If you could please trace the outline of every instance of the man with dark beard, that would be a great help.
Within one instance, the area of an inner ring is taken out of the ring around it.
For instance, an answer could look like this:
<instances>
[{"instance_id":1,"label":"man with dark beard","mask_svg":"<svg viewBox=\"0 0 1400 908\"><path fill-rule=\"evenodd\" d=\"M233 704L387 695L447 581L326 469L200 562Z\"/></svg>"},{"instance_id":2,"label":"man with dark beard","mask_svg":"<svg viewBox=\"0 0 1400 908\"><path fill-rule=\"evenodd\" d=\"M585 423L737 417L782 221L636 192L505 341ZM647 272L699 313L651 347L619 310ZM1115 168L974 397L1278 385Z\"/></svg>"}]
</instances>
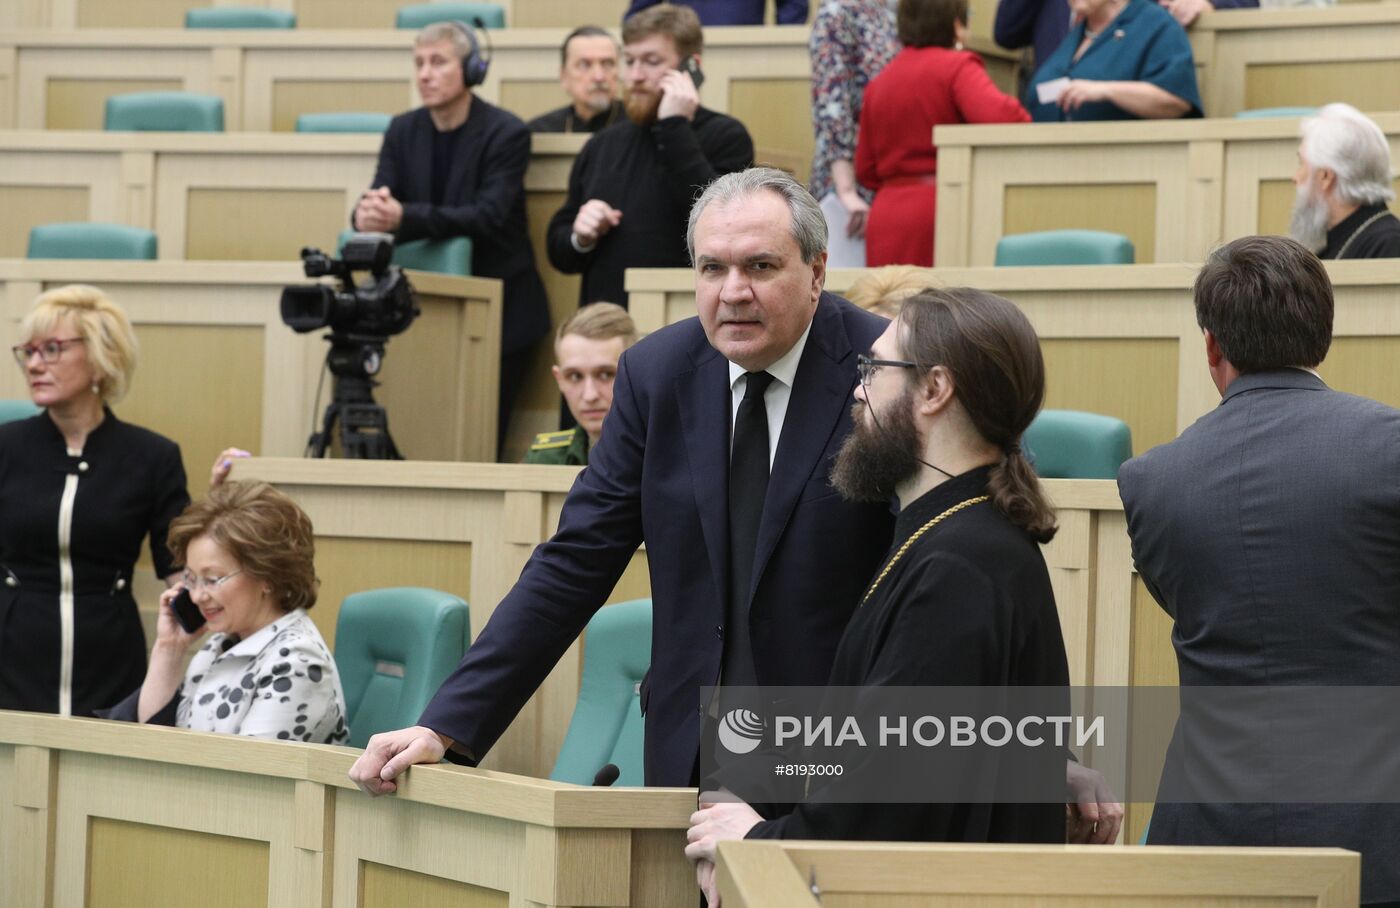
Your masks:
<instances>
[{"instance_id":1,"label":"man with dark beard","mask_svg":"<svg viewBox=\"0 0 1400 908\"><path fill-rule=\"evenodd\" d=\"M1054 537L1057 518L1019 444L1044 397L1044 367L1037 336L1025 316L1008 300L973 289L927 290L905 301L901 313L860 361L853 430L843 444L830 478L839 492L850 501L900 501L892 545L867 587L837 649L829 684L834 687L909 686L1068 687L1068 668L1053 591L1039 545ZM1064 808L1056 804L889 804L803 803L783 816L765 821L744 802L713 803L704 797L692 820L687 855L696 861L714 860L716 842L736 838L766 838L1058 843L1065 841Z\"/></svg>"},{"instance_id":2,"label":"man with dark beard","mask_svg":"<svg viewBox=\"0 0 1400 908\"><path fill-rule=\"evenodd\" d=\"M753 163L753 142L739 121L700 106L695 79L681 68L688 65L698 72L703 39L698 16L688 8L664 3L630 16L623 26L626 119L595 134L581 150L570 175L568 199L551 221L547 235L548 258L556 268L564 273L582 273L580 305L602 299L626 305L623 274L628 267L683 267L689 264L685 233L692 200L718 175L745 169Z\"/></svg>"},{"instance_id":3,"label":"man with dark beard","mask_svg":"<svg viewBox=\"0 0 1400 908\"><path fill-rule=\"evenodd\" d=\"M1302 120L1302 140L1298 151L1299 165L1294 178L1297 193L1290 224L1290 236L1324 260L1400 257L1400 220L1386 208L1395 195L1392 185L1393 174L1387 137L1377 124L1349 104L1333 103L1321 108L1317 115Z\"/></svg>"}]
</instances>

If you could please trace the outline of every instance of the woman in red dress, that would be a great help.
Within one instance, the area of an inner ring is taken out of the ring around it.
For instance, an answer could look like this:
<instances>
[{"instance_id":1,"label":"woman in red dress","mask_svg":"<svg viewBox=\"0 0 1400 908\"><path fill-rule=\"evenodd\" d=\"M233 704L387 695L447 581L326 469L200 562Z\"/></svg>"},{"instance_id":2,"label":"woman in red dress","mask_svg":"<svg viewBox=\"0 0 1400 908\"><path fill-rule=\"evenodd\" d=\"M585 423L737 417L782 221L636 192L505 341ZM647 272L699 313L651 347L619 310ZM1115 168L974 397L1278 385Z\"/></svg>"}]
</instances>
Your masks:
<instances>
[{"instance_id":1,"label":"woman in red dress","mask_svg":"<svg viewBox=\"0 0 1400 908\"><path fill-rule=\"evenodd\" d=\"M877 192L868 218L866 255L869 268L893 264L933 266L937 152L932 142L933 126L950 124L1029 122L1030 116L1016 99L1003 93L992 82L977 54L960 49L967 36L968 0L899 0L896 29L904 47L865 90L856 151L856 170L859 183Z\"/></svg>"}]
</instances>

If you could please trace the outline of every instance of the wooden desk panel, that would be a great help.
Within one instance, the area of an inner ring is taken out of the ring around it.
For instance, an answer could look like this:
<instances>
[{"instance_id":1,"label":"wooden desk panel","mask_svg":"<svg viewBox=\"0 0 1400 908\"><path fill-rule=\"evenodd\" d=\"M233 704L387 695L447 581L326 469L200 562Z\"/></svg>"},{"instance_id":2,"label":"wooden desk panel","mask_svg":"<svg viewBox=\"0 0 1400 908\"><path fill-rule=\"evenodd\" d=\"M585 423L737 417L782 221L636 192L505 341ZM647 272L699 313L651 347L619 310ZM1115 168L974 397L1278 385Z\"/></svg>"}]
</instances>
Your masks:
<instances>
[{"instance_id":1,"label":"wooden desk panel","mask_svg":"<svg viewBox=\"0 0 1400 908\"><path fill-rule=\"evenodd\" d=\"M1019 126L954 126L935 129L940 158L934 261L941 267L988 266L994 264L996 244L1003 235L1034 230L1081 228L1124 233L1135 241L1138 264L1200 261L1212 246L1240 236L1280 229L1276 187L1296 172L1299 122L1295 119L1221 120ZM1393 155L1400 155L1400 114L1382 113L1373 116L1389 136Z\"/></svg>"},{"instance_id":2,"label":"wooden desk panel","mask_svg":"<svg viewBox=\"0 0 1400 908\"><path fill-rule=\"evenodd\" d=\"M16 31L0 34L0 128L101 129L102 102L108 94L157 86L222 96L229 131L290 130L299 112L365 110L397 113L419 104L411 76L411 32L386 29L321 31L308 20L298 30L238 31L147 29L59 31ZM796 167L804 178L812 156L808 28L719 27L706 29L705 82L700 95L705 106L743 118L765 160ZM485 100L504 105L525 119L566 103L558 84L559 47L570 28L554 27L492 31L493 58L488 80L476 90ZM1005 90L1014 91L1018 57L976 36L971 47L984 54L990 75ZM370 4L336 3L335 21L363 29L370 24L359 20ZM605 17L601 24L613 27L616 14Z\"/></svg>"},{"instance_id":3,"label":"wooden desk panel","mask_svg":"<svg viewBox=\"0 0 1400 908\"><path fill-rule=\"evenodd\" d=\"M1249 107L1312 105L1342 99L1366 110L1393 110L1400 101L1400 82L1385 75L1396 67L1393 50L1400 33L1400 11L1385 3L1357 3L1322 9L1231 10L1203 15L1190 31L1206 113L1225 118ZM137 44L149 49L162 28L177 46L300 46L306 51L357 45L360 35L376 35L369 43L391 48L407 48L413 34L389 29L398 0L255 0L254 4L296 10L300 28L294 31L221 33L177 31L187 5L179 0L145 0L116 5L97 0L3 0L0 9L9 28L21 29L0 46L45 43L46 30L84 29L67 38L97 48ZM497 66L513 80L543 85L555 80L558 45L566 31L583 20L615 28L620 8L616 0L505 0L510 29L493 31ZM783 77L785 48L805 48L807 28L707 28L706 70L722 87L705 86L705 104L726 111L731 73L718 49L755 41L768 47L745 58L741 78L806 78L806 74ZM1005 89L1014 85L1017 55L994 46L990 33L995 3L973 3L972 47L984 55L994 79ZM233 104L239 61L236 53L225 54L221 65L197 65L186 71L169 70L169 59L149 61L189 89L206 84ZM103 70L117 54L88 53L74 69L86 78L117 78L119 73ZM323 78L367 84L393 80L390 63L364 67L363 78L355 80L353 68ZM493 102L511 93L500 92L495 71L482 94ZM0 126L12 125L13 97L0 102ZM128 64L118 64L126 78L152 78L151 71L132 73ZM407 62L401 61L398 79L410 93ZM30 53L22 49L18 66L28 68ZM6 54L0 51L0 82L4 76ZM515 58L526 62L525 71L515 71ZM20 127L37 128L43 123L19 121ZM332 70L346 69L329 59Z\"/></svg>"},{"instance_id":4,"label":"wooden desk panel","mask_svg":"<svg viewBox=\"0 0 1400 908\"><path fill-rule=\"evenodd\" d=\"M16 908L87 905L116 908L176 908L197 901L218 908L304 908L375 908L392 905L678 905L694 898L694 873L683 854L684 833L695 798L694 789L600 790L451 766L411 768L395 796L371 799L350 785L346 774L359 752L351 748L277 742L123 723L0 712L0 841L5 842L0 901Z\"/></svg>"},{"instance_id":5,"label":"wooden desk panel","mask_svg":"<svg viewBox=\"0 0 1400 908\"><path fill-rule=\"evenodd\" d=\"M1342 908L1358 903L1360 883L1360 854L1340 849L1129 846L1111 849L1093 846L902 844L731 841L720 843L717 878L724 905L741 908L838 906L842 908L909 908L950 905L965 908L1017 905L1057 908L1088 905L1121 908L1297 908Z\"/></svg>"},{"instance_id":6,"label":"wooden desk panel","mask_svg":"<svg viewBox=\"0 0 1400 908\"><path fill-rule=\"evenodd\" d=\"M1007 296L1028 314L1041 337L1047 364L1047 406L1106 413L1127 421L1133 433L1135 451L1169 440L1212 404L1214 390L1203 367L1197 369L1199 335L1189 303L1190 269L1178 266L1140 266L1133 269L937 269L929 272L931 284L952 286L971 285ZM627 273L633 313L641 329L649 331L694 314L693 278L689 271L634 270ZM834 270L828 274L827 289L842 294L863 271ZM1122 381L1122 369L1133 375L1133 381Z\"/></svg>"},{"instance_id":7,"label":"wooden desk panel","mask_svg":"<svg viewBox=\"0 0 1400 908\"><path fill-rule=\"evenodd\" d=\"M332 250L356 200L372 180L381 138L367 135L170 134L85 132L0 131L0 200L7 201L10 222L0 257L23 257L30 225L66 220L122 223L154 230L159 237L159 258L168 261L199 257L209 260L237 260L253 253L265 260L295 261L303 245Z\"/></svg>"},{"instance_id":8,"label":"wooden desk panel","mask_svg":"<svg viewBox=\"0 0 1400 908\"><path fill-rule=\"evenodd\" d=\"M1400 41L1400 7L1390 3L1356 3L1331 8L1230 10L1203 15L1190 31L1193 51L1204 73L1200 88L1208 117L1232 117L1241 110L1282 106L1316 106L1341 100L1369 112L1400 108L1400 64L1394 51Z\"/></svg>"},{"instance_id":9,"label":"wooden desk panel","mask_svg":"<svg viewBox=\"0 0 1400 908\"><path fill-rule=\"evenodd\" d=\"M1218 403L1219 396L1206 371L1202 343L1190 297L1197 267L1188 265L1141 265L1135 266L1035 268L937 268L928 271L931 285L976 287L1006 296L1024 310L1041 336L1047 363L1047 406L1106 413L1127 421L1132 431L1135 452L1169 440ZM1326 264L1337 294L1333 351L1320 370L1338 388L1400 407L1400 383L1391 367L1400 348L1400 275L1391 261L1346 261ZM643 333L694 315L694 274L684 269L632 269L626 275L633 317ZM828 272L827 289L842 294L865 271L840 269Z\"/></svg>"},{"instance_id":10,"label":"wooden desk panel","mask_svg":"<svg viewBox=\"0 0 1400 908\"><path fill-rule=\"evenodd\" d=\"M5 0L0 3L0 13L13 28L182 28L189 3L184 0L129 0L118 5L97 0ZM397 9L405 4L395 0L225 0L212 0L212 6L231 5L281 9L296 12L299 29L391 28ZM594 22L606 26L614 25L622 15L618 0L494 0L505 9L506 23L514 28L531 27L571 28L582 22Z\"/></svg>"},{"instance_id":11,"label":"wooden desk panel","mask_svg":"<svg viewBox=\"0 0 1400 908\"><path fill-rule=\"evenodd\" d=\"M8 337L40 291L78 281L99 285L123 306L135 324L143 352L129 397L114 407L119 416L167 435L180 444L193 491L201 489L216 453L233 444L267 455L301 456L309 436L317 383L327 347L318 334L298 335L281 322L279 293L286 284L307 282L299 266L284 262L235 264L63 261L0 261L0 317ZM409 272L424 313L409 331L390 340L376 398L388 410L391 428L402 451L419 459L484 460L494 459L501 303L499 281ZM26 397L20 372L0 369L0 397ZM331 385L327 382L320 404L329 404Z\"/></svg>"},{"instance_id":12,"label":"wooden desk panel","mask_svg":"<svg viewBox=\"0 0 1400 908\"><path fill-rule=\"evenodd\" d=\"M158 234L160 259L294 261L303 245L332 250L358 196L371 183L381 138L369 135L228 134L224 135L0 131L0 205L8 213L0 227L0 258L25 255L29 229L38 224L66 221L116 222L153 229ZM558 274L548 263L543 238L550 218L564 200L569 171L585 136L535 136L531 165L526 174L529 227L538 266L550 298L553 324L562 324L577 308L578 277ZM548 338L540 343L510 426L505 457L520 460L534 434L558 428L558 394L549 372L553 349ZM393 351L429 341L421 329L394 342ZM390 354L386 368L392 375L401 357ZM447 336L456 336L457 325L446 325ZM482 448L478 459L495 459Z\"/></svg>"}]
</instances>

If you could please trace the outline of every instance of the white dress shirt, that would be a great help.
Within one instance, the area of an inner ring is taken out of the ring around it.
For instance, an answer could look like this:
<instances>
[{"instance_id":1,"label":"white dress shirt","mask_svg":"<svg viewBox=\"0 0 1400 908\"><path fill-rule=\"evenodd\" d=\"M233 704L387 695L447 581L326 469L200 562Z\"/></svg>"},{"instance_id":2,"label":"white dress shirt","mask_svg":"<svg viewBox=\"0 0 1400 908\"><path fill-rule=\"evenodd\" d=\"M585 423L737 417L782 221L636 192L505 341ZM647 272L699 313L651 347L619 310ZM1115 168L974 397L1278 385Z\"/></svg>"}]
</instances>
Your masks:
<instances>
[{"instance_id":1,"label":"white dress shirt","mask_svg":"<svg viewBox=\"0 0 1400 908\"><path fill-rule=\"evenodd\" d=\"M765 370L774 378L764 394L765 409L768 423L769 461L771 473L796 373L811 330L811 322L790 350ZM731 452L733 441L733 432L738 410L747 389L747 370L731 361L729 367L732 400L731 413Z\"/></svg>"},{"instance_id":2,"label":"white dress shirt","mask_svg":"<svg viewBox=\"0 0 1400 908\"><path fill-rule=\"evenodd\" d=\"M344 697L335 664L324 641L304 609L296 609L240 641L223 633L214 634L192 658L179 694L177 726L199 730L303 742L341 744L348 742Z\"/></svg>"}]
</instances>

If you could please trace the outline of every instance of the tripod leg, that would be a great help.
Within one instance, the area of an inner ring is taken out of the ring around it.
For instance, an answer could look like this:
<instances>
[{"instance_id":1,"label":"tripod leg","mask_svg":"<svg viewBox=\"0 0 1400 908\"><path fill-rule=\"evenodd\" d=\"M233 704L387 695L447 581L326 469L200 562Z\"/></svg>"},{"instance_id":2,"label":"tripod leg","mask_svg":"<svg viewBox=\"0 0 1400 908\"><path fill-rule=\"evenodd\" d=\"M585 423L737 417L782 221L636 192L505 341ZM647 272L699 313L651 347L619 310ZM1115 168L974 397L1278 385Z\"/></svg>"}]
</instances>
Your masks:
<instances>
[{"instance_id":1,"label":"tripod leg","mask_svg":"<svg viewBox=\"0 0 1400 908\"><path fill-rule=\"evenodd\" d=\"M330 442L340 415L340 404L333 401L326 409L323 419L321 430L312 434L308 442L309 456L315 458L323 458L327 455Z\"/></svg>"}]
</instances>

